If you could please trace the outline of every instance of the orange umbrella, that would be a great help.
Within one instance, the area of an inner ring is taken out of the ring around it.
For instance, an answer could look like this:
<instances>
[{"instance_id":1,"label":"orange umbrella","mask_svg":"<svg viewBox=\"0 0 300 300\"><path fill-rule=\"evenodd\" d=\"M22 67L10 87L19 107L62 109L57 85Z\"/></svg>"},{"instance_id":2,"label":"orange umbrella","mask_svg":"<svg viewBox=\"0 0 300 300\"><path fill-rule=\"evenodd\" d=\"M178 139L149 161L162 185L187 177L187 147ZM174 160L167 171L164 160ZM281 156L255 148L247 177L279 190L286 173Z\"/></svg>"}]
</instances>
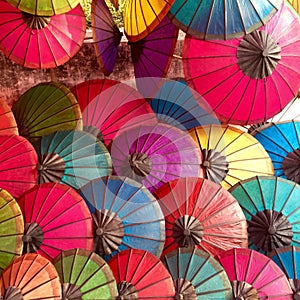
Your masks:
<instances>
[{"instance_id":1,"label":"orange umbrella","mask_svg":"<svg viewBox=\"0 0 300 300\"><path fill-rule=\"evenodd\" d=\"M13 114L11 110L7 104L5 100L0 98L0 132L1 136L3 134L11 135L13 134L18 135L18 130L16 122Z\"/></svg>"}]
</instances>

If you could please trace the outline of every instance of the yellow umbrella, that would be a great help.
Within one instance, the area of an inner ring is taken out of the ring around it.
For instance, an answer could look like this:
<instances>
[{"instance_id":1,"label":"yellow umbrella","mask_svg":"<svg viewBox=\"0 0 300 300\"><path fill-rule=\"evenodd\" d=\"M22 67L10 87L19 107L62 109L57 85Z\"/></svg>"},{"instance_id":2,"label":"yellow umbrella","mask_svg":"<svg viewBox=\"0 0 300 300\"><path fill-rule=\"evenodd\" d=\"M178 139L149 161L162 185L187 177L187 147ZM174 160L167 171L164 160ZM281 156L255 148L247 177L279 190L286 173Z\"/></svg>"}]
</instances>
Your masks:
<instances>
[{"instance_id":1,"label":"yellow umbrella","mask_svg":"<svg viewBox=\"0 0 300 300\"><path fill-rule=\"evenodd\" d=\"M260 175L273 175L274 173L271 159L261 144L251 135L230 125L219 125L216 124L201 126L191 129L189 132L192 137L197 143L201 150L202 154L202 158L201 167L204 169L205 177L210 180L220 184L225 188L228 189L239 181Z\"/></svg>"},{"instance_id":2,"label":"yellow umbrella","mask_svg":"<svg viewBox=\"0 0 300 300\"><path fill-rule=\"evenodd\" d=\"M124 14L124 28L125 34L129 42L135 42L140 40L144 38L159 24L169 11L174 0L126 0Z\"/></svg>"},{"instance_id":3,"label":"yellow umbrella","mask_svg":"<svg viewBox=\"0 0 300 300\"><path fill-rule=\"evenodd\" d=\"M300 0L288 0L296 10L298 13L299 15L300 13Z\"/></svg>"}]
</instances>

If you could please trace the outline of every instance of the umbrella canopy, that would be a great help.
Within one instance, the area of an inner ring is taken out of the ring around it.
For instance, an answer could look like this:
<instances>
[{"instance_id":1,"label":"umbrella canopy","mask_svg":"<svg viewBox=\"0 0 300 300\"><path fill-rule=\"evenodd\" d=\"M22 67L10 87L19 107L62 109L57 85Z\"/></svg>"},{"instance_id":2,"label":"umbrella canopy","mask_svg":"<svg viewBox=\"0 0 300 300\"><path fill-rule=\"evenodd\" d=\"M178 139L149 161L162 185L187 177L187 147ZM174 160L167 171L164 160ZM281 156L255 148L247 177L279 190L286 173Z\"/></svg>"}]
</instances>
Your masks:
<instances>
[{"instance_id":1,"label":"umbrella canopy","mask_svg":"<svg viewBox=\"0 0 300 300\"><path fill-rule=\"evenodd\" d=\"M109 76L112 72L114 68L116 59L118 52L118 48L122 37L122 33L120 31L118 27L115 23L111 13L105 1L106 0L93 0L91 8L91 29L92 27L94 45L101 72L106 76Z\"/></svg>"},{"instance_id":2,"label":"umbrella canopy","mask_svg":"<svg viewBox=\"0 0 300 300\"><path fill-rule=\"evenodd\" d=\"M10 108L4 99L0 98L0 134L3 135L18 135L18 130L16 122L13 114Z\"/></svg>"},{"instance_id":3,"label":"umbrella canopy","mask_svg":"<svg viewBox=\"0 0 300 300\"><path fill-rule=\"evenodd\" d=\"M185 76L188 84L203 96L222 122L241 125L263 122L280 112L298 92L300 85L300 24L298 15L287 1L283 1L277 13L269 20L265 26L248 34L241 38L224 41L203 41L191 36L186 36L183 51L183 64Z\"/></svg>"},{"instance_id":4,"label":"umbrella canopy","mask_svg":"<svg viewBox=\"0 0 300 300\"><path fill-rule=\"evenodd\" d=\"M126 84L114 80L104 79L97 79L85 81L74 86L71 90L78 100L82 113L83 122L85 130L94 134L108 146L113 138L119 133L138 124L143 125L152 125L157 123L156 117L148 103L138 91Z\"/></svg>"},{"instance_id":5,"label":"umbrella canopy","mask_svg":"<svg viewBox=\"0 0 300 300\"><path fill-rule=\"evenodd\" d=\"M114 169L117 175L121 175L130 177L142 183L151 191L159 187L169 181L180 177L191 176L199 176L204 175L200 167L201 154L195 143L187 133L169 125L165 124L158 124L154 126L137 126L122 133L115 138L111 147L111 153Z\"/></svg>"},{"instance_id":6,"label":"umbrella canopy","mask_svg":"<svg viewBox=\"0 0 300 300\"><path fill-rule=\"evenodd\" d=\"M40 16L22 11L3 0L0 0L0 13L1 17L0 26L0 48L6 57L16 63L28 68L35 68L39 69L54 68L65 63L69 60L78 52L82 45L84 40L86 28L86 20L83 10L80 5L65 13L53 16ZM42 3L46 1L29 1L25 0L24 2ZM56 2L62 2L59 0Z\"/></svg>"},{"instance_id":7,"label":"umbrella canopy","mask_svg":"<svg viewBox=\"0 0 300 300\"><path fill-rule=\"evenodd\" d=\"M51 260L58 255L61 251L76 248L80 248L92 250L93 243L92 219L88 208L81 196L74 190L66 185L55 183L45 183L36 186L22 195L18 202L22 211L24 217L25 229L23 239L25 253L34 252L38 253Z\"/></svg>"},{"instance_id":8,"label":"umbrella canopy","mask_svg":"<svg viewBox=\"0 0 300 300\"><path fill-rule=\"evenodd\" d=\"M230 0L225 2L221 1L203 0L205 1L181 0L175 0L169 12L169 16L173 23L177 25L182 30L198 38L205 39L222 39L226 40L242 36L264 25L273 15L277 10L282 0L268 0L254 1L248 0L241 2L234 0Z\"/></svg>"},{"instance_id":9,"label":"umbrella canopy","mask_svg":"<svg viewBox=\"0 0 300 300\"><path fill-rule=\"evenodd\" d=\"M288 0L296 10L298 13L299 15L300 11L300 1L298 0Z\"/></svg>"},{"instance_id":10,"label":"umbrella canopy","mask_svg":"<svg viewBox=\"0 0 300 300\"><path fill-rule=\"evenodd\" d=\"M147 0L129 0L125 2L124 19L124 29L127 39L131 42L135 42L145 38L148 34L154 30L167 14L171 6L175 0L155 1L150 2Z\"/></svg>"},{"instance_id":11,"label":"umbrella canopy","mask_svg":"<svg viewBox=\"0 0 300 300\"><path fill-rule=\"evenodd\" d=\"M53 82L49 82L45 83L41 83L27 90L12 106L12 111L14 115L19 129L19 133L31 141L37 140L43 136L58 130L82 129L81 114L80 108L75 97L65 85Z\"/></svg>"},{"instance_id":12,"label":"umbrella canopy","mask_svg":"<svg viewBox=\"0 0 300 300\"><path fill-rule=\"evenodd\" d=\"M259 251L265 254L271 251L275 248L291 245L300 246L300 207L299 202L300 190L300 186L289 180L273 176L258 176L238 183L231 189L229 190L239 203L243 211L248 222L248 226L249 248Z\"/></svg>"},{"instance_id":13,"label":"umbrella canopy","mask_svg":"<svg viewBox=\"0 0 300 300\"><path fill-rule=\"evenodd\" d=\"M123 177L110 176L94 180L83 187L80 191L81 194L86 201L93 218L95 241L94 251L108 260L119 251L130 248L134 248L146 250L157 256L161 255L165 239L164 222L164 218L160 207L153 195L141 184L136 182L132 179Z\"/></svg>"},{"instance_id":14,"label":"umbrella canopy","mask_svg":"<svg viewBox=\"0 0 300 300\"><path fill-rule=\"evenodd\" d=\"M160 88L155 95L149 102L159 121L176 127L183 130L188 130L198 126L209 124L218 124L220 123L212 111L209 111L209 108L204 99L194 90L187 85L184 79L173 80L171 79L165 79Z\"/></svg>"},{"instance_id":15,"label":"umbrella canopy","mask_svg":"<svg viewBox=\"0 0 300 300\"><path fill-rule=\"evenodd\" d=\"M34 186L37 180L38 175L36 167L38 162L38 158L36 153L33 147L28 140L20 136L16 135L7 136L3 135L0 135L0 187L8 191L11 195L15 197L19 197L26 191Z\"/></svg>"},{"instance_id":16,"label":"umbrella canopy","mask_svg":"<svg viewBox=\"0 0 300 300\"><path fill-rule=\"evenodd\" d=\"M24 222L21 210L17 202L6 190L0 189L0 273L10 264L12 260L22 254L23 245L22 241L22 237L24 230Z\"/></svg>"},{"instance_id":17,"label":"umbrella canopy","mask_svg":"<svg viewBox=\"0 0 300 300\"><path fill-rule=\"evenodd\" d=\"M197 247L213 255L234 247L247 247L247 225L245 217L237 201L230 193L220 186L207 179L188 177L168 182L154 192L165 217L166 234L166 238L163 255L179 247Z\"/></svg>"},{"instance_id":18,"label":"umbrella canopy","mask_svg":"<svg viewBox=\"0 0 300 300\"><path fill-rule=\"evenodd\" d=\"M286 277L279 267L268 257L254 250L246 249L230 249L217 256L219 260L226 272L232 285L234 299L279 299L284 300L293 299L292 292Z\"/></svg>"},{"instance_id":19,"label":"umbrella canopy","mask_svg":"<svg viewBox=\"0 0 300 300\"><path fill-rule=\"evenodd\" d=\"M300 248L293 246L288 246L286 247L276 248L268 255L284 272L288 279L294 294L294 299L298 299L300 295L300 267L299 269L300 261Z\"/></svg>"},{"instance_id":20,"label":"umbrella canopy","mask_svg":"<svg viewBox=\"0 0 300 300\"><path fill-rule=\"evenodd\" d=\"M93 179L111 174L112 170L112 164L109 152L108 151L104 144L91 134L81 131L57 131L57 132L44 136L34 144L39 160L37 168L39 173L38 180L39 183L50 182L57 182L66 184L76 189L78 189Z\"/></svg>"},{"instance_id":21,"label":"umbrella canopy","mask_svg":"<svg viewBox=\"0 0 300 300\"><path fill-rule=\"evenodd\" d=\"M228 189L241 180L247 179L257 175L273 175L274 172L271 160L268 154L260 143L251 135L241 130L229 125L220 125L215 124L192 128L189 132L193 139L197 142L202 154L201 167L203 168L206 178L220 184L225 188Z\"/></svg>"},{"instance_id":22,"label":"umbrella canopy","mask_svg":"<svg viewBox=\"0 0 300 300\"><path fill-rule=\"evenodd\" d=\"M119 253L109 261L109 265L116 279L119 293L120 299L159 299L161 300L173 298L175 295L174 287L171 276L161 261L156 257L147 251L135 249L128 250L125 250Z\"/></svg>"},{"instance_id":23,"label":"umbrella canopy","mask_svg":"<svg viewBox=\"0 0 300 300\"><path fill-rule=\"evenodd\" d=\"M17 258L5 269L0 278L0 287L1 291L0 295L4 300L12 299L10 300L19 299L29 300L38 299L61 299L61 287L59 278L56 269L50 262L50 261L38 254L30 253Z\"/></svg>"},{"instance_id":24,"label":"umbrella canopy","mask_svg":"<svg viewBox=\"0 0 300 300\"><path fill-rule=\"evenodd\" d=\"M104 260L94 253L83 249L73 249L71 250L63 251L52 261L58 273L62 284L62 299L116 299L117 295L118 295L116 282L113 274L110 268Z\"/></svg>"},{"instance_id":25,"label":"umbrella canopy","mask_svg":"<svg viewBox=\"0 0 300 300\"><path fill-rule=\"evenodd\" d=\"M163 261L173 279L176 293L175 299L180 299L199 300L203 299L220 300L232 300L232 291L230 282L224 269L212 256L207 253L196 248L177 248L163 257Z\"/></svg>"},{"instance_id":26,"label":"umbrella canopy","mask_svg":"<svg viewBox=\"0 0 300 300\"><path fill-rule=\"evenodd\" d=\"M29 14L43 16L51 16L68 12L73 8L78 5L80 1L78 0L45 0L41 1L31 0L8 0L7 2L11 3L12 5L25 12Z\"/></svg>"},{"instance_id":27,"label":"umbrella canopy","mask_svg":"<svg viewBox=\"0 0 300 300\"><path fill-rule=\"evenodd\" d=\"M300 122L296 121L287 121L289 122L270 123L267 125L258 128L252 133L255 137L262 145L268 153L272 160L274 168L274 174L279 177L286 178L295 182L300 183L299 161L300 149L299 151L300 143L299 139L300 133Z\"/></svg>"}]
</instances>

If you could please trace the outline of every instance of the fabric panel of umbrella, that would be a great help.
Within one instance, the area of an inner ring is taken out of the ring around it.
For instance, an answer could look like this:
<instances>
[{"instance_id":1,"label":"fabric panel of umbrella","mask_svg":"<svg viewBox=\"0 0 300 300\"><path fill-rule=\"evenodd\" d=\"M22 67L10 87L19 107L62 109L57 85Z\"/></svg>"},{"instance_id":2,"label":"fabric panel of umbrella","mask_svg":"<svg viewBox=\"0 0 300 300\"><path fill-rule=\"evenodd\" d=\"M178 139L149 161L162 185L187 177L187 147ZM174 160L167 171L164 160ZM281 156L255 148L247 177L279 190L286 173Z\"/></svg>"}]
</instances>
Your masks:
<instances>
[{"instance_id":1,"label":"fabric panel of umbrella","mask_svg":"<svg viewBox=\"0 0 300 300\"><path fill-rule=\"evenodd\" d=\"M221 1L216 1L206 0L202 1L184 0L175 0L171 7L168 15L174 24L175 24L182 30L198 38L207 40L212 39L226 40L242 36L264 25L273 15L278 9L282 0L247 0L242 2L235 0L230 0L225 2Z\"/></svg>"},{"instance_id":2,"label":"fabric panel of umbrella","mask_svg":"<svg viewBox=\"0 0 300 300\"><path fill-rule=\"evenodd\" d=\"M38 141L34 143L34 146L38 155L38 183L51 182L57 182L66 184L76 189L78 189L90 181L98 177L110 175L112 172L112 163L110 155L105 145L94 136L83 131L57 131L57 132L44 136Z\"/></svg>"},{"instance_id":3,"label":"fabric panel of umbrella","mask_svg":"<svg viewBox=\"0 0 300 300\"><path fill-rule=\"evenodd\" d=\"M188 130L198 126L209 124L219 124L219 122L213 111L209 111L208 106L203 98L194 90L187 85L184 79L179 79L177 80L165 79L160 88L155 95L150 101L149 103L156 114L159 122L166 123L172 126L174 126L182 130Z\"/></svg>"},{"instance_id":4,"label":"fabric panel of umbrella","mask_svg":"<svg viewBox=\"0 0 300 300\"><path fill-rule=\"evenodd\" d=\"M0 134L3 135L18 135L18 130L16 122L13 114L10 108L4 99L0 98Z\"/></svg>"},{"instance_id":5,"label":"fabric panel of umbrella","mask_svg":"<svg viewBox=\"0 0 300 300\"><path fill-rule=\"evenodd\" d=\"M196 247L209 253L215 255L225 250L235 247L248 247L247 223L243 212L235 198L226 190L219 185L209 180L201 178L186 177L166 183L161 187L153 192L158 200L165 218L166 234L166 238L163 255L164 255L178 247Z\"/></svg>"},{"instance_id":6,"label":"fabric panel of umbrella","mask_svg":"<svg viewBox=\"0 0 300 300\"><path fill-rule=\"evenodd\" d=\"M32 142L39 139L43 136L59 130L82 129L81 112L80 108L75 97L65 85L53 82L47 82L45 83L41 83L27 90L12 106L12 111L15 117L19 130L19 134L27 138Z\"/></svg>"},{"instance_id":7,"label":"fabric panel of umbrella","mask_svg":"<svg viewBox=\"0 0 300 300\"><path fill-rule=\"evenodd\" d=\"M167 14L171 6L175 0L167 0L161 1L155 0L150 2L149 0L128 0L125 2L124 19L124 31L127 38L129 42L136 42L144 38L156 28Z\"/></svg>"},{"instance_id":8,"label":"fabric panel of umbrella","mask_svg":"<svg viewBox=\"0 0 300 300\"><path fill-rule=\"evenodd\" d=\"M92 218L88 208L82 197L74 190L66 185L55 183L45 183L36 186L22 195L18 202L23 214L25 226L24 234L22 238L24 243L23 252L28 253L36 252L50 260L54 258L63 250L67 250L75 248L80 248L89 250L93 250L93 237Z\"/></svg>"},{"instance_id":9,"label":"fabric panel of umbrella","mask_svg":"<svg viewBox=\"0 0 300 300\"><path fill-rule=\"evenodd\" d=\"M14 197L19 197L26 191L34 186L37 180L38 174L36 166L38 162L38 158L35 150L28 140L20 136L16 135L7 136L3 135L0 135L0 187L6 190Z\"/></svg>"},{"instance_id":10,"label":"fabric panel of umbrella","mask_svg":"<svg viewBox=\"0 0 300 300\"><path fill-rule=\"evenodd\" d=\"M94 134L108 146L116 135L116 134L133 127L137 125L153 125L157 123L157 118L147 101L143 97L137 90L124 83L113 80L105 79L98 79L85 81L74 86L71 90L76 97L82 112L83 125L85 130Z\"/></svg>"},{"instance_id":11,"label":"fabric panel of umbrella","mask_svg":"<svg viewBox=\"0 0 300 300\"><path fill-rule=\"evenodd\" d=\"M225 251L218 256L219 261L225 270L231 282L233 293L233 299L262 299L260 300L266 299L293 300L293 294L285 275L281 270L270 258L254 250L248 249L236 248Z\"/></svg>"},{"instance_id":12,"label":"fabric panel of umbrella","mask_svg":"<svg viewBox=\"0 0 300 300\"><path fill-rule=\"evenodd\" d=\"M283 271L288 279L294 294L294 299L299 299L300 295L300 267L299 269L300 263L300 248L293 246L285 246L287 247L275 248L270 254L269 252L269 256Z\"/></svg>"},{"instance_id":13,"label":"fabric panel of umbrella","mask_svg":"<svg viewBox=\"0 0 300 300\"><path fill-rule=\"evenodd\" d=\"M95 242L94 243L94 252L108 260L118 252L130 248L135 248L145 250L159 257L162 252L165 240L164 219L160 206L154 196L141 184L129 178L113 176L109 176L94 180L81 188L80 193L85 200L89 208L93 218Z\"/></svg>"},{"instance_id":14,"label":"fabric panel of umbrella","mask_svg":"<svg viewBox=\"0 0 300 300\"><path fill-rule=\"evenodd\" d=\"M61 14L68 12L79 4L80 0L45 0L41 1L31 0L8 0L7 2L21 10L29 14L41 16L51 16Z\"/></svg>"},{"instance_id":15,"label":"fabric panel of umbrella","mask_svg":"<svg viewBox=\"0 0 300 300\"><path fill-rule=\"evenodd\" d=\"M114 170L117 175L130 177L137 181L142 182L151 192L165 183L171 180L187 176L201 177L204 174L200 166L201 158L201 154L196 144L188 133L177 128L166 124L158 124L154 126L139 126L125 131L119 135L112 141L111 152Z\"/></svg>"},{"instance_id":16,"label":"fabric panel of umbrella","mask_svg":"<svg viewBox=\"0 0 300 300\"><path fill-rule=\"evenodd\" d=\"M292 245L296 246L300 246L300 207L299 203L300 191L300 186L292 181L278 177L272 176L259 176L240 182L233 187L229 191L238 201L244 213L248 223L248 228L249 248L253 249L266 254L276 248Z\"/></svg>"},{"instance_id":17,"label":"fabric panel of umbrella","mask_svg":"<svg viewBox=\"0 0 300 300\"><path fill-rule=\"evenodd\" d=\"M177 248L163 257L163 262L167 268L173 279L176 294L175 299L201 300L232 300L232 291L230 282L226 273L222 266L209 254L196 248Z\"/></svg>"},{"instance_id":18,"label":"fabric panel of umbrella","mask_svg":"<svg viewBox=\"0 0 300 300\"><path fill-rule=\"evenodd\" d=\"M22 237L24 230L24 221L21 210L15 198L14 198L6 191L0 188L0 274L13 260L13 259L21 255L23 247Z\"/></svg>"},{"instance_id":19,"label":"fabric panel of umbrella","mask_svg":"<svg viewBox=\"0 0 300 300\"><path fill-rule=\"evenodd\" d=\"M116 281L110 268L102 258L93 252L78 248L61 252L52 262L56 269L60 278L62 285L62 299L116 299L118 295Z\"/></svg>"},{"instance_id":20,"label":"fabric panel of umbrella","mask_svg":"<svg viewBox=\"0 0 300 300\"><path fill-rule=\"evenodd\" d=\"M203 41L191 36L186 36L182 54L185 77L189 85L205 98L222 122L241 125L263 122L280 112L298 93L300 85L300 17L286 0L275 15L269 20L265 26L248 34L241 38L224 41Z\"/></svg>"},{"instance_id":21,"label":"fabric panel of umbrella","mask_svg":"<svg viewBox=\"0 0 300 300\"><path fill-rule=\"evenodd\" d=\"M21 11L5 1L0 0L0 48L5 56L14 62L28 68L36 68L40 69L53 68L63 64L71 59L79 50L83 43L86 31L86 21L84 13L80 5L77 6L67 13L53 16L39 16ZM42 1L31 1L40 3Z\"/></svg>"},{"instance_id":22,"label":"fabric panel of umbrella","mask_svg":"<svg viewBox=\"0 0 300 300\"><path fill-rule=\"evenodd\" d=\"M240 181L258 175L274 175L272 161L262 145L251 135L241 130L229 125L221 125L214 124L210 125L205 125L191 129L189 132L193 139L197 142L202 154L201 166L203 169L206 178L220 184L225 188L228 189Z\"/></svg>"},{"instance_id":23,"label":"fabric panel of umbrella","mask_svg":"<svg viewBox=\"0 0 300 300\"><path fill-rule=\"evenodd\" d=\"M44 299L62 299L61 286L58 274L54 266L49 260L38 254L33 253L29 253L17 258L2 272L0 279L0 297L4 300L16 300L21 299L25 300Z\"/></svg>"},{"instance_id":24,"label":"fabric panel of umbrella","mask_svg":"<svg viewBox=\"0 0 300 300\"><path fill-rule=\"evenodd\" d=\"M300 1L298 0L288 0L296 10L299 15L300 13Z\"/></svg>"},{"instance_id":25,"label":"fabric panel of umbrella","mask_svg":"<svg viewBox=\"0 0 300 300\"><path fill-rule=\"evenodd\" d=\"M109 261L109 265L116 279L120 299L158 299L162 300L169 299L174 299L175 293L174 285L170 274L164 265L159 259L149 252L143 250L133 249L129 249L120 252Z\"/></svg>"},{"instance_id":26,"label":"fabric panel of umbrella","mask_svg":"<svg viewBox=\"0 0 300 300\"><path fill-rule=\"evenodd\" d=\"M274 168L274 175L278 177L286 178L300 184L299 156L300 156L300 121L287 121L289 122L270 123L264 126L260 127L253 131L254 136L262 145L268 153L272 161Z\"/></svg>"}]
</instances>

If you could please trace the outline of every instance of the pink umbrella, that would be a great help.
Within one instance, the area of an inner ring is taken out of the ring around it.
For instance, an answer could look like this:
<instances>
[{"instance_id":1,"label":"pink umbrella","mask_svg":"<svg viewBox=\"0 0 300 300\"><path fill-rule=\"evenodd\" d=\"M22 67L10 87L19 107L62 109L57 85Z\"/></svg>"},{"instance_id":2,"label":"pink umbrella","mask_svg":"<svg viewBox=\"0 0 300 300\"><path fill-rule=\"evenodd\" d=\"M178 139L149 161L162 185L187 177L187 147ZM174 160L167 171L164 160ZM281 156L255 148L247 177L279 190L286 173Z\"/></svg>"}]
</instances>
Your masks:
<instances>
[{"instance_id":1,"label":"pink umbrella","mask_svg":"<svg viewBox=\"0 0 300 300\"><path fill-rule=\"evenodd\" d=\"M56 15L51 17L38 16L29 14L22 11L3 0L0 0L0 48L7 57L16 63L29 68L54 68L66 62L77 53L84 41L86 26L86 21L84 13L80 5L78 5L73 9L63 14Z\"/></svg>"},{"instance_id":2,"label":"pink umbrella","mask_svg":"<svg viewBox=\"0 0 300 300\"><path fill-rule=\"evenodd\" d=\"M183 63L186 79L189 85L201 94L223 122L242 125L263 122L280 112L298 92L300 85L300 27L299 16L285 0L275 15L263 27L248 34L241 38L224 41L203 41L191 36L186 36L183 52Z\"/></svg>"}]
</instances>

